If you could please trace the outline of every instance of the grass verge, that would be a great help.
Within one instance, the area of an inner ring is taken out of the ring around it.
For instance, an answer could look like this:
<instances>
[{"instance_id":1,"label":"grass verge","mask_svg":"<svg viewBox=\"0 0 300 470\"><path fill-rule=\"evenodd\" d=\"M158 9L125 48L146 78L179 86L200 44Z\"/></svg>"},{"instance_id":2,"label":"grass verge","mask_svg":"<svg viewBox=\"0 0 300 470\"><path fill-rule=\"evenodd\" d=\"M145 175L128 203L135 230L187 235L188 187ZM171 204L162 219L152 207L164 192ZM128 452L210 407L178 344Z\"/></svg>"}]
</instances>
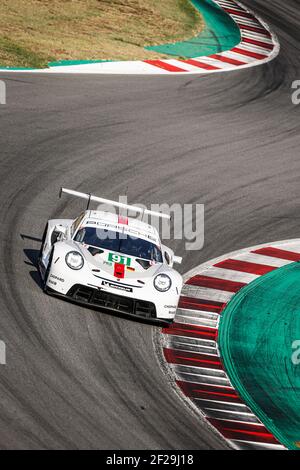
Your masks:
<instances>
[{"instance_id":1,"label":"grass verge","mask_svg":"<svg viewBox=\"0 0 300 470\"><path fill-rule=\"evenodd\" d=\"M201 16L188 0L129 0L0 0L0 65L20 67L40 68L45 67L48 62L67 60L133 60L161 58L166 55L144 50L144 46L188 39L200 33L204 26Z\"/></svg>"}]
</instances>

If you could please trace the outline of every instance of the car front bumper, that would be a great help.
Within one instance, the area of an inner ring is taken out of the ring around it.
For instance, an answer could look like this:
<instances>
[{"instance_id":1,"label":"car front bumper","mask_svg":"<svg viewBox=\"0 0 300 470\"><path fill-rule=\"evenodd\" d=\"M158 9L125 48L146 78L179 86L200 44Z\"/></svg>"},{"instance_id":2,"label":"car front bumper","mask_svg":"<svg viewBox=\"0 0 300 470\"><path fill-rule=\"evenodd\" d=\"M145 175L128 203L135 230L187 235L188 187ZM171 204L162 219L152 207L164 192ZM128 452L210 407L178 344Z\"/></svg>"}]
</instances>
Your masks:
<instances>
[{"instance_id":1,"label":"car front bumper","mask_svg":"<svg viewBox=\"0 0 300 470\"><path fill-rule=\"evenodd\" d=\"M123 314L133 317L148 320L168 325L173 322L173 318L158 318L157 315L155 305L150 302L128 298L124 296L120 296L88 287L83 285L78 284L73 286L67 294L62 294L51 288L47 287L45 291L47 294L67 300L87 307L96 308Z\"/></svg>"},{"instance_id":2,"label":"car front bumper","mask_svg":"<svg viewBox=\"0 0 300 470\"><path fill-rule=\"evenodd\" d=\"M156 318L156 308L154 303L147 301L135 299L109 292L79 284L76 284L68 291L67 296L76 301L85 302L88 304L100 307L118 311L123 313L127 313L148 318Z\"/></svg>"},{"instance_id":3,"label":"car front bumper","mask_svg":"<svg viewBox=\"0 0 300 470\"><path fill-rule=\"evenodd\" d=\"M132 285L129 292L125 289L128 284L119 283L111 278L104 282L100 276L96 276L87 270L79 272L70 270L66 273L65 269L61 269L59 260L52 264L47 281L46 290L48 289L49 293L65 297L78 303L111 310L140 317L170 321L174 319L179 298L178 294L172 291L165 293L160 293L155 291L154 287L144 286L139 288Z\"/></svg>"}]
</instances>

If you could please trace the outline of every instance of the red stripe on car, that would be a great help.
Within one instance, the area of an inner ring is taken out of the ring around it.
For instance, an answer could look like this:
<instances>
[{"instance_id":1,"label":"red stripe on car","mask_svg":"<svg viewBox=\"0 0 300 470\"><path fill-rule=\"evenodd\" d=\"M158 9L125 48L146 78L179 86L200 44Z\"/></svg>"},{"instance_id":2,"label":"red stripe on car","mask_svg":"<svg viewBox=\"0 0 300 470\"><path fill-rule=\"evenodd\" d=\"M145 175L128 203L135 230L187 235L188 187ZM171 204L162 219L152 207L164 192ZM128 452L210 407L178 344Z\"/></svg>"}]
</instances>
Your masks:
<instances>
[{"instance_id":1,"label":"red stripe on car","mask_svg":"<svg viewBox=\"0 0 300 470\"><path fill-rule=\"evenodd\" d=\"M118 218L118 223L121 224L128 225L128 217L123 216L119 215Z\"/></svg>"}]
</instances>

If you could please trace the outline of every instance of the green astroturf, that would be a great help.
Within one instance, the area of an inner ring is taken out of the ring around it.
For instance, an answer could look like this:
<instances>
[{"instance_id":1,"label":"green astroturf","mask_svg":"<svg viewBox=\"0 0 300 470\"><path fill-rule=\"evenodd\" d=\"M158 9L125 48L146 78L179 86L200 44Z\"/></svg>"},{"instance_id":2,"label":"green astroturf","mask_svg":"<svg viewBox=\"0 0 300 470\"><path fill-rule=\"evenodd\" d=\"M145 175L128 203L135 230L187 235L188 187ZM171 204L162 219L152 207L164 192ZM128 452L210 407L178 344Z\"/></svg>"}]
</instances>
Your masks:
<instances>
[{"instance_id":1,"label":"green astroturf","mask_svg":"<svg viewBox=\"0 0 300 470\"><path fill-rule=\"evenodd\" d=\"M240 395L271 432L275 435L280 442L290 449L300 449L300 263L292 263L257 279L239 292L229 303L222 314L219 332L219 343L221 355L228 374L234 386Z\"/></svg>"},{"instance_id":2,"label":"green astroturf","mask_svg":"<svg viewBox=\"0 0 300 470\"><path fill-rule=\"evenodd\" d=\"M154 46L149 46L145 49L155 51L159 53L167 54L187 58L192 58L201 56L205 56L229 50L238 44L241 40L240 30L230 16L216 4L211 0L190 0L193 4L201 13L205 21L205 28L199 35L186 41Z\"/></svg>"}]
</instances>

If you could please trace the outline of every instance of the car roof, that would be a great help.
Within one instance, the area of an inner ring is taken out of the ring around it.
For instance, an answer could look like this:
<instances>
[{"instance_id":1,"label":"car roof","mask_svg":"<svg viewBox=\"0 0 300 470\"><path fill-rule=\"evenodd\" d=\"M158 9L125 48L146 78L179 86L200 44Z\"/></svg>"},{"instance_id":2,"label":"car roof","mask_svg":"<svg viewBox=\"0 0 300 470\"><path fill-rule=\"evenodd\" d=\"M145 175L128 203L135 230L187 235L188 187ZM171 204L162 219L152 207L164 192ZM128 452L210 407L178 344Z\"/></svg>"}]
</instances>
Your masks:
<instances>
[{"instance_id":1,"label":"car roof","mask_svg":"<svg viewBox=\"0 0 300 470\"><path fill-rule=\"evenodd\" d=\"M153 226L135 218L123 216L109 212L97 210L85 210L85 216L82 222L81 226L105 225L107 229L119 231L123 231L125 233L131 234L135 236L149 240L156 244L160 244L160 238L157 229Z\"/></svg>"}]
</instances>

